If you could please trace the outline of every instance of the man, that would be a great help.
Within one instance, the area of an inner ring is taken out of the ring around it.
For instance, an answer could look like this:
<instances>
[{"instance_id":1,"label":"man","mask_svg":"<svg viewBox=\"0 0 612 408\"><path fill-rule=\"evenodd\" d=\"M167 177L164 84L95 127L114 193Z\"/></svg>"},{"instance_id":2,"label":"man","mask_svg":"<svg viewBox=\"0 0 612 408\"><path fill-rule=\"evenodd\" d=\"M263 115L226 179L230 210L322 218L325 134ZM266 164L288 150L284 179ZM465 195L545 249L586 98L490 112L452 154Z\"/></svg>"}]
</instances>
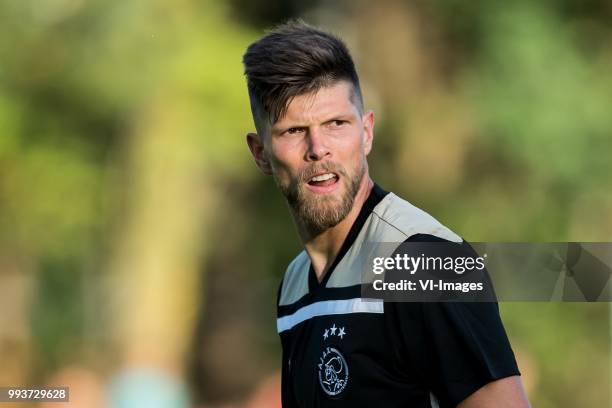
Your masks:
<instances>
[{"instance_id":1,"label":"man","mask_svg":"<svg viewBox=\"0 0 612 408\"><path fill-rule=\"evenodd\" d=\"M272 176L288 203L304 249L290 264L279 289L277 325L283 348L282 371L282 401L284 407L486 407L529 407L515 360L494 303L385 303L363 299L361 293L362 250L365 242L444 241L462 242L461 238L424 212L374 184L369 174L367 159L374 135L374 112L364 110L358 76L346 46L338 38L300 22L292 22L279 27L248 47L243 59L256 132L247 134L247 143L258 167L264 174Z\"/></svg>"}]
</instances>

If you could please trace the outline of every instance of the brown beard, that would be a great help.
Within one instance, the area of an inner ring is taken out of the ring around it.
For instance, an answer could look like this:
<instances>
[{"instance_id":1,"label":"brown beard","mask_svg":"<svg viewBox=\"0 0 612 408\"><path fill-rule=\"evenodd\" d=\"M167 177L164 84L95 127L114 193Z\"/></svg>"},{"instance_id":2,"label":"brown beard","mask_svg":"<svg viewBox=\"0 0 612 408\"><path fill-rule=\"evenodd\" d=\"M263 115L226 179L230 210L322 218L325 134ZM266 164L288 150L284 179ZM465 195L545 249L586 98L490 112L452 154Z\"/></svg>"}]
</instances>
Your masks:
<instances>
[{"instance_id":1,"label":"brown beard","mask_svg":"<svg viewBox=\"0 0 612 408\"><path fill-rule=\"evenodd\" d=\"M353 207L354 201L366 170L366 163L365 158L354 177L350 179L342 166L329 162L311 166L301 171L293 181L287 186L282 185L275 175L276 182L298 220L302 223L311 234L316 235L336 225L345 218ZM331 172L337 174L340 179L348 179L347 188L339 199L332 196L317 196L307 190L305 185L315 174L323 172Z\"/></svg>"}]
</instances>

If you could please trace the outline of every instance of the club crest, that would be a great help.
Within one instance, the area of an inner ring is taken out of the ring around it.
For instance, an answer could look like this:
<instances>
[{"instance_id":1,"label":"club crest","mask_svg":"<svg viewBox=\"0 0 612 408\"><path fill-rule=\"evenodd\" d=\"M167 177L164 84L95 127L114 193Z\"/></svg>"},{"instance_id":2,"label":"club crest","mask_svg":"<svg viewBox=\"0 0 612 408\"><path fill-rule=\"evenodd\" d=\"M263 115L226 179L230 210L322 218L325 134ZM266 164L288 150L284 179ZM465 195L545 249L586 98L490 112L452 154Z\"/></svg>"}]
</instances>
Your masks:
<instances>
[{"instance_id":1,"label":"club crest","mask_svg":"<svg viewBox=\"0 0 612 408\"><path fill-rule=\"evenodd\" d=\"M323 352L318 365L318 371L320 386L325 393L330 396L337 396L346 388L349 377L349 371L348 366L344 357L335 347L326 347Z\"/></svg>"}]
</instances>

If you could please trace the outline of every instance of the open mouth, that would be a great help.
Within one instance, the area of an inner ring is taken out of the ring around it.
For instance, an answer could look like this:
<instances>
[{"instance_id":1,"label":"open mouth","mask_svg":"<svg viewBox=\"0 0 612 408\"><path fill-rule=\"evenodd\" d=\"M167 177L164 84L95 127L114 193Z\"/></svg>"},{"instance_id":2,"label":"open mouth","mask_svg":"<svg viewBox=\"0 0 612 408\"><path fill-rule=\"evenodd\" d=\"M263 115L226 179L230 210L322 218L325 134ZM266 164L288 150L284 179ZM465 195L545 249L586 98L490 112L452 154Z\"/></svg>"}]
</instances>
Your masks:
<instances>
[{"instance_id":1,"label":"open mouth","mask_svg":"<svg viewBox=\"0 0 612 408\"><path fill-rule=\"evenodd\" d=\"M319 174L311 178L308 182L309 185L315 187L325 187L330 186L334 184L338 181L339 177L337 174L330 172L327 173Z\"/></svg>"}]
</instances>

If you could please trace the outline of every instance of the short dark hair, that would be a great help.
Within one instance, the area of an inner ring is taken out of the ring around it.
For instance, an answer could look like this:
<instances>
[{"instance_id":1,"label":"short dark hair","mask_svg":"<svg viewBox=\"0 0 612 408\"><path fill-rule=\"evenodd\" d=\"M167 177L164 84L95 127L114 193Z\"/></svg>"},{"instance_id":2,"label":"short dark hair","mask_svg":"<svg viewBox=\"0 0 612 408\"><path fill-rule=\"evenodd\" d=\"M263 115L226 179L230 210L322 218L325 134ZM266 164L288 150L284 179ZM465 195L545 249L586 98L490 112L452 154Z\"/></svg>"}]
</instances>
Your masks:
<instances>
[{"instance_id":1,"label":"short dark hair","mask_svg":"<svg viewBox=\"0 0 612 408\"><path fill-rule=\"evenodd\" d=\"M252 112L257 127L257 120L268 120L273 124L282 117L293 97L313 92L342 80L345 80L352 84L351 100L361 113L363 104L359 80L354 64L347 47L341 39L329 33L309 25L300 20L294 20L281 25L270 31L263 37L249 46L243 58Z\"/></svg>"}]
</instances>

